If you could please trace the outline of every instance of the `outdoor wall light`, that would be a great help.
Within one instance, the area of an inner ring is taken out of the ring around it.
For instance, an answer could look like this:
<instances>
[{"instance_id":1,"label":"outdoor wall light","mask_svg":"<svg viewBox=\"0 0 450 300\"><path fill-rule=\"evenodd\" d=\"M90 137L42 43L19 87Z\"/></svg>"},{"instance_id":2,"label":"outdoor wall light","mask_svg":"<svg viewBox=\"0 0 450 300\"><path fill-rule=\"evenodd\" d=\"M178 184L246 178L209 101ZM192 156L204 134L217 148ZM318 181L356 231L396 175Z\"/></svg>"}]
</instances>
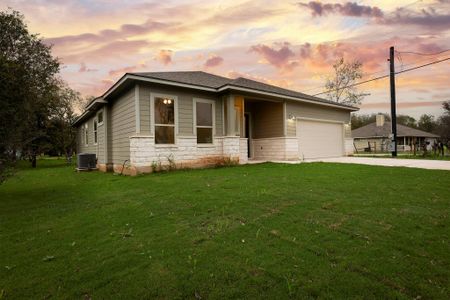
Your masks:
<instances>
[{"instance_id":1,"label":"outdoor wall light","mask_svg":"<svg viewBox=\"0 0 450 300\"><path fill-rule=\"evenodd\" d=\"M288 120L295 120L296 118L293 114L289 114L288 118L290 119Z\"/></svg>"},{"instance_id":2,"label":"outdoor wall light","mask_svg":"<svg viewBox=\"0 0 450 300\"><path fill-rule=\"evenodd\" d=\"M172 100L170 99L164 99L163 102L165 104L171 104L172 102Z\"/></svg>"}]
</instances>

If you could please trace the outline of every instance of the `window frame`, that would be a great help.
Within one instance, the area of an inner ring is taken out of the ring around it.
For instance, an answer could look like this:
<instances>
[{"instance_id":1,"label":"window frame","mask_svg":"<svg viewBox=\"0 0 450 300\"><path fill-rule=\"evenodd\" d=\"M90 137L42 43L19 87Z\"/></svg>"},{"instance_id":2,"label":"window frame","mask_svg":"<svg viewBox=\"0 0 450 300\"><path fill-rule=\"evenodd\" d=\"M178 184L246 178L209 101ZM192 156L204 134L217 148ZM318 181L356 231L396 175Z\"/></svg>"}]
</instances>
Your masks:
<instances>
[{"instance_id":1,"label":"window frame","mask_svg":"<svg viewBox=\"0 0 450 300\"><path fill-rule=\"evenodd\" d=\"M150 93L150 122L151 132L153 136L155 147L172 147L177 145L178 129L178 96L174 95L165 94L157 93ZM155 113L156 112L155 105L155 98L166 98L170 99L174 101L174 124L155 124ZM174 127L174 144L156 144L156 126L161 126Z\"/></svg>"},{"instance_id":2,"label":"window frame","mask_svg":"<svg viewBox=\"0 0 450 300\"><path fill-rule=\"evenodd\" d=\"M93 123L93 135L94 143L92 144L97 145L98 143L98 122L97 118L94 118Z\"/></svg>"},{"instance_id":3,"label":"window frame","mask_svg":"<svg viewBox=\"0 0 450 300\"><path fill-rule=\"evenodd\" d=\"M97 121L97 126L99 126L103 125L104 121L104 113L103 109L99 111L98 111L96 115ZM98 117L101 113L102 117L102 122L100 122L98 121Z\"/></svg>"},{"instance_id":4,"label":"window frame","mask_svg":"<svg viewBox=\"0 0 450 300\"><path fill-rule=\"evenodd\" d=\"M84 125L84 142L85 146L88 146L89 144L89 126L87 121Z\"/></svg>"},{"instance_id":5,"label":"window frame","mask_svg":"<svg viewBox=\"0 0 450 300\"><path fill-rule=\"evenodd\" d=\"M202 147L202 146L206 147L215 145L214 144L215 132L216 128L215 119L216 115L215 106L216 101L215 100L200 98L193 98L193 133L196 138L196 142L197 146ZM212 106L212 125L210 126L197 125L197 113L196 109L197 107L197 103L204 103L211 104ZM212 132L212 134L211 138L212 142L210 143L198 143L197 138L197 128L211 128Z\"/></svg>"}]
</instances>

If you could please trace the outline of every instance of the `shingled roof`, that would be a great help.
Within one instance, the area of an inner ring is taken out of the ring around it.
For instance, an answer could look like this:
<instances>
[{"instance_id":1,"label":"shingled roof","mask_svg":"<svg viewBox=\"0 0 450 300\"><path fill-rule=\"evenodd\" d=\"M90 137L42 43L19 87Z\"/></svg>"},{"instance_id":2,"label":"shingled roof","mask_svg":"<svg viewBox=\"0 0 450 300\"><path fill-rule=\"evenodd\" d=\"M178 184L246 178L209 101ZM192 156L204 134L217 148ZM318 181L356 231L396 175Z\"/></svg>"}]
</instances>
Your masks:
<instances>
[{"instance_id":1,"label":"shingled roof","mask_svg":"<svg viewBox=\"0 0 450 300\"><path fill-rule=\"evenodd\" d=\"M148 78L157 79L179 83L205 87L220 90L227 87L231 89L234 87L276 94L282 96L294 97L321 103L325 103L346 108L357 109L354 107L338 103L309 95L299 92L279 87L242 77L232 79L200 71L180 71L178 72L149 72L129 73L129 74Z\"/></svg>"},{"instance_id":2,"label":"shingled roof","mask_svg":"<svg viewBox=\"0 0 450 300\"><path fill-rule=\"evenodd\" d=\"M212 88L216 89L229 83L230 83L231 79L224 77L200 71L178 71L176 72L147 72L129 73L129 74L151 78L158 79L175 82L206 87Z\"/></svg>"},{"instance_id":3,"label":"shingled roof","mask_svg":"<svg viewBox=\"0 0 450 300\"><path fill-rule=\"evenodd\" d=\"M385 122L383 126L376 126L376 122L363 126L352 131L352 138L368 138L381 137L388 138L391 133L391 122ZM403 125L397 124L397 137L422 137L437 138L440 136L430 133Z\"/></svg>"},{"instance_id":4,"label":"shingled roof","mask_svg":"<svg viewBox=\"0 0 450 300\"><path fill-rule=\"evenodd\" d=\"M200 71L175 71L173 72L142 72L126 73L101 96L94 99L85 107L85 112L72 124L75 126L88 117L96 110L98 105L102 105L108 102L114 93L119 93L131 85L134 81L142 81L153 82L159 84L179 86L194 89L198 89L216 93L222 93L231 91L246 92L252 94L265 96L319 104L346 110L355 111L359 108L327 100L302 93L253 80L241 77L234 79L224 77Z\"/></svg>"}]
</instances>

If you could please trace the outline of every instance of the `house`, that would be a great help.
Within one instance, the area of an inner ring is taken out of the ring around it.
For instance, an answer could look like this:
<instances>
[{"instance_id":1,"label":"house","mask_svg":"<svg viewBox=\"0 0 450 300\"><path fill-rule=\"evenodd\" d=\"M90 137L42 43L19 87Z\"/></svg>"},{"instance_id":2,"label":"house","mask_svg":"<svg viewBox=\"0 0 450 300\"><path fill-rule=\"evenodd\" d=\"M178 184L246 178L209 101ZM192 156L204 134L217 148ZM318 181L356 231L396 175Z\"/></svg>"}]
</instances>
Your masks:
<instances>
[{"instance_id":1,"label":"house","mask_svg":"<svg viewBox=\"0 0 450 300\"><path fill-rule=\"evenodd\" d=\"M376 117L376 122L367 125L356 129L352 131L352 136L354 140L354 145L357 151L384 152L388 152L388 147L391 140L390 136L392 131L392 123L385 121L385 116L379 113ZM422 149L422 145L427 145L427 149L429 150L439 136L434 134L406 126L397 124L397 147L398 151L412 151L415 144L417 150Z\"/></svg>"},{"instance_id":2,"label":"house","mask_svg":"<svg viewBox=\"0 0 450 300\"><path fill-rule=\"evenodd\" d=\"M249 160L294 160L324 157L341 156L351 152L353 148L350 133L350 112L358 110L357 108L332 102L305 94L244 78L231 79L202 72L190 72L167 72L127 73L102 95L89 103L84 112L74 124L78 131L78 153L96 153L98 169L133 174L152 171L152 166L172 163L182 168L211 165L225 159L245 164Z\"/></svg>"}]
</instances>

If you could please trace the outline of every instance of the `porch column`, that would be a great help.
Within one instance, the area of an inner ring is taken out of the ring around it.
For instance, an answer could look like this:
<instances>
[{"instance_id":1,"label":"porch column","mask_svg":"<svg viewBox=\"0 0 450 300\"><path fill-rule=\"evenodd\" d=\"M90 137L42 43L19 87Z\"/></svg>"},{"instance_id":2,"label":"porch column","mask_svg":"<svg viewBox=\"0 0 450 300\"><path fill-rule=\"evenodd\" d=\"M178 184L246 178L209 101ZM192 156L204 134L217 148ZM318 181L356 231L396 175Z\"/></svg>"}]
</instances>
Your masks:
<instances>
[{"instance_id":1,"label":"porch column","mask_svg":"<svg viewBox=\"0 0 450 300\"><path fill-rule=\"evenodd\" d=\"M226 109L225 113L226 117L226 136L235 136L236 134L236 130L235 126L236 122L236 116L234 104L234 97L233 95L229 95L226 99L226 106L225 104Z\"/></svg>"}]
</instances>

